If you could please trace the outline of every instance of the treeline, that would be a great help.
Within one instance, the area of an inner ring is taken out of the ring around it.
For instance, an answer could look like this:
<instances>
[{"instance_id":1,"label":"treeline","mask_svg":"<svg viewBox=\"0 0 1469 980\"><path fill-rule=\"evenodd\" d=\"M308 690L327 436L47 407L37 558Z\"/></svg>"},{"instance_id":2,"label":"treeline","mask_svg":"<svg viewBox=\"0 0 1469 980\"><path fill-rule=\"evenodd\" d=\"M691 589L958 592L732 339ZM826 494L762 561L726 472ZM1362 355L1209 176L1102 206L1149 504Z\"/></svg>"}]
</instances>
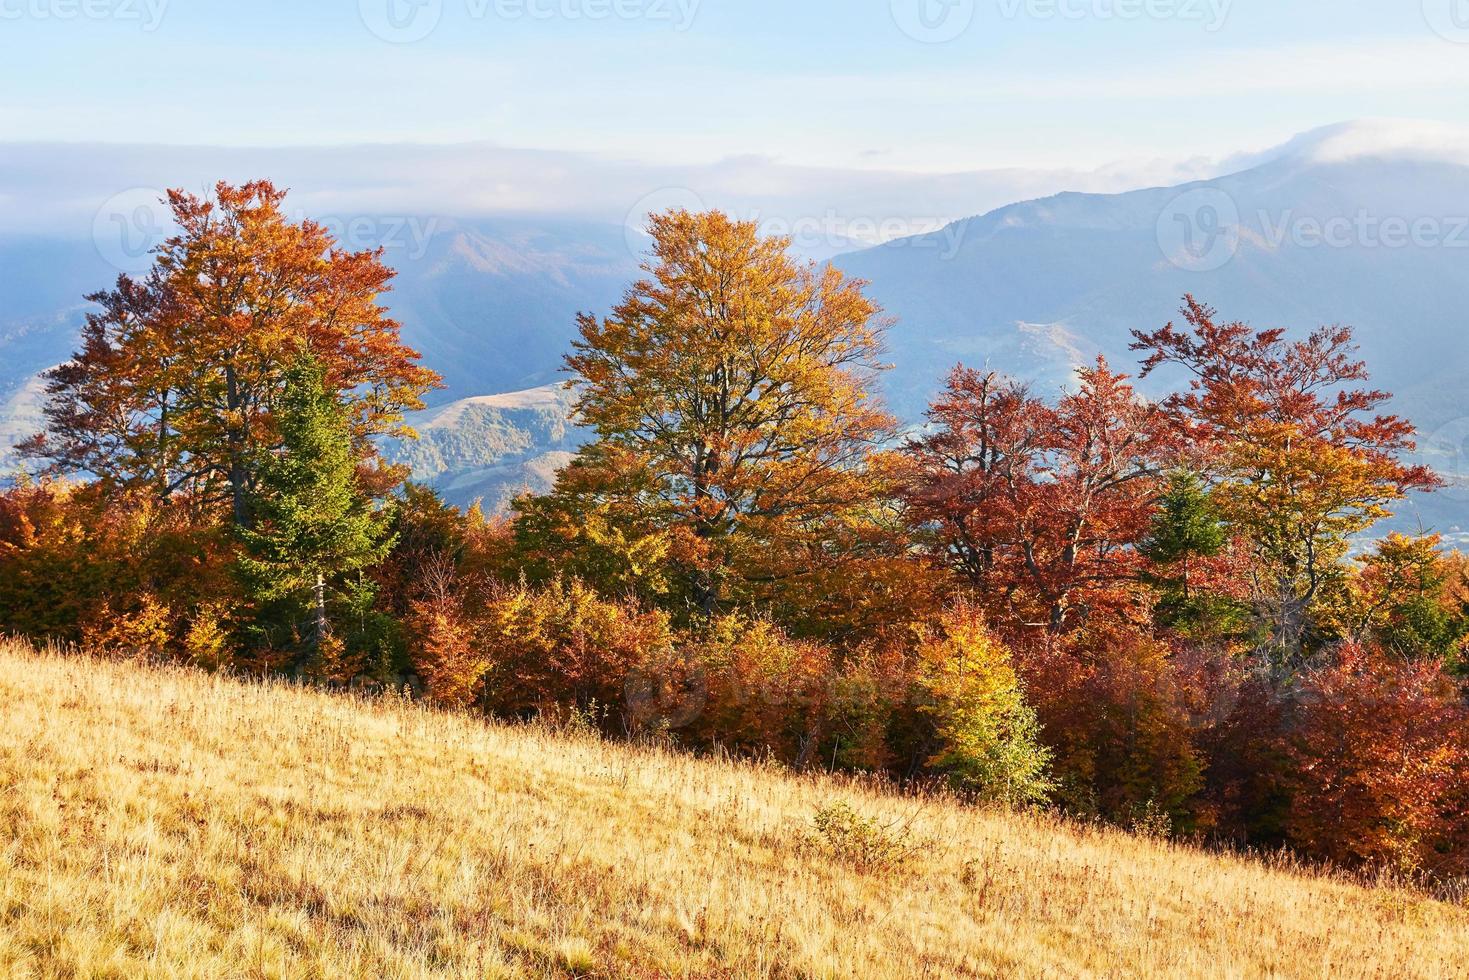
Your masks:
<instances>
[{"instance_id":1,"label":"treeline","mask_svg":"<svg viewBox=\"0 0 1469 980\"><path fill-rule=\"evenodd\" d=\"M1436 486L1434 474L1411 464L1412 426L1387 412L1344 327L1296 337L1230 322L1188 297L1181 322L1134 335L1142 373L1174 371L1181 392L1159 404L1100 359L1054 400L994 372L956 367L920 430L906 435L875 396L887 323L858 280L792 259L786 242L718 213L655 215L648 273L607 317L584 315L568 365L579 420L595 434L546 495L521 497L506 520L454 509L380 459L375 447L436 384L379 302L391 279L378 254L343 252L319 225L285 219L282 192L263 182L169 197L180 231L159 249L151 273L94 296L80 351L48 377L47 431L23 446L34 474L0 497L0 629L127 655L160 655L212 669L284 673L325 683L406 687L437 703L512 718L577 718L609 733L909 779L947 779L984 802L1054 805L1081 816L1437 876L1469 874L1469 706L1462 681L1469 622L1469 565L1433 537L1386 536L1360 555L1352 547L1408 493Z\"/></svg>"}]
</instances>

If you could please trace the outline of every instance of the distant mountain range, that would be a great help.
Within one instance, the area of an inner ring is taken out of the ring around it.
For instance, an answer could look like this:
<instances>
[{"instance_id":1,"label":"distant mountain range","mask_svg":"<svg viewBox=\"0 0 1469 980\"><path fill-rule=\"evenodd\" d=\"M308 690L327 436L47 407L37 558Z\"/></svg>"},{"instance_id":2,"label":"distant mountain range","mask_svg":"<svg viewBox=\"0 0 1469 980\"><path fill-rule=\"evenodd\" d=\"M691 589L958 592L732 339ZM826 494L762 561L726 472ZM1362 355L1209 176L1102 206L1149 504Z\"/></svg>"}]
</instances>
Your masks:
<instances>
[{"instance_id":1,"label":"distant mountain range","mask_svg":"<svg viewBox=\"0 0 1469 980\"><path fill-rule=\"evenodd\" d=\"M1456 484L1402 518L1456 534L1469 530L1469 341L1464 331L1469 283L1469 155L1459 146L1427 145L1367 126L1342 126L1308 134L1236 173L1199 183L1118 194L1066 194L1004 207L936 232L834 257L838 267L870 281L870 291L898 321L888 338L893 369L884 379L890 405L912 422L955 362L993 367L1032 381L1038 391L1058 391L1070 382L1074 367L1100 354L1131 368L1130 329L1160 327L1189 292L1217 307L1223 316L1302 330L1330 322L1354 325L1377 384L1397 394L1394 410L1410 415L1425 433L1425 457ZM449 384L415 423L425 437L417 444L392 444L388 451L460 502L482 495L494 507L521 486L542 486L579 440L564 421L565 393L552 389L579 310L606 311L638 272L627 229L598 222L428 219L383 243L400 276L388 301L408 340ZM0 447L35 428L38 371L65 358L84 310L80 297L115 276L90 244L0 237ZM1162 376L1145 389L1157 395L1172 380Z\"/></svg>"}]
</instances>

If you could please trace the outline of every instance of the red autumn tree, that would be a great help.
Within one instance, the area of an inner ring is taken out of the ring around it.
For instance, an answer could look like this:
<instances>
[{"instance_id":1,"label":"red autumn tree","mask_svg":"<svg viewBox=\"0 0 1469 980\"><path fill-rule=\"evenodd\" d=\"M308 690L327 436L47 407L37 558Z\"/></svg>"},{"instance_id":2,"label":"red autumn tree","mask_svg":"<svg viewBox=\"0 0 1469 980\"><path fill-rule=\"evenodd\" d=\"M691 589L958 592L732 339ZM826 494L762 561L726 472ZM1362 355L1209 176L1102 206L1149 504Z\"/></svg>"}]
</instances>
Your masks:
<instances>
[{"instance_id":1,"label":"red autumn tree","mask_svg":"<svg viewBox=\"0 0 1469 980\"><path fill-rule=\"evenodd\" d=\"M1165 474L1183 451L1180 431L1160 408L1140 399L1126 379L1102 361L1079 372L1079 388L1051 408L1012 382L960 367L951 376L945 393L928 414L937 431L908 446L914 469L905 494L913 521L929 531L934 553L966 578L993 605L997 597L1004 607L995 611L1000 620L1065 633L1084 625L1095 610L1124 607L1129 601L1126 585L1136 580L1143 564L1136 547L1148 531L1155 502L1166 483Z\"/></svg>"},{"instance_id":2,"label":"red autumn tree","mask_svg":"<svg viewBox=\"0 0 1469 980\"><path fill-rule=\"evenodd\" d=\"M1173 828L1185 829L1194 823L1194 795L1203 787L1202 764L1192 736L1193 698L1187 673L1179 669L1166 644L1133 627L1106 623L1066 636L1036 635L1017 645L1016 658L1029 700L1039 716L1042 743L1053 753L1058 800L1074 812L1098 816L1126 825L1155 822L1165 817Z\"/></svg>"},{"instance_id":3,"label":"red autumn tree","mask_svg":"<svg viewBox=\"0 0 1469 980\"><path fill-rule=\"evenodd\" d=\"M959 367L950 374L944 392L926 413L932 432L906 446L913 470L904 492L910 520L927 531L930 550L982 595L992 596L1007 590L1003 574L1017 538L1018 510L1027 505L1023 488L1034 483L1050 413L1025 387L996 373Z\"/></svg>"},{"instance_id":4,"label":"red autumn tree","mask_svg":"<svg viewBox=\"0 0 1469 980\"><path fill-rule=\"evenodd\" d=\"M1413 426L1406 420L1379 412L1390 395L1364 386L1369 376L1348 327L1322 327L1301 340L1288 340L1283 329L1257 330L1242 322L1220 323L1214 310L1189 296L1182 311L1186 330L1171 323L1154 333L1134 332L1133 349L1146 353L1144 376L1165 365L1179 365L1190 374L1189 389L1172 397L1168 405L1185 417L1194 437L1211 447L1211 471L1218 483L1211 497L1235 532L1248 539L1253 549L1254 601L1272 622L1272 646L1293 663L1313 628L1313 606L1345 557L1347 540L1388 514L1387 506L1414 489L1433 489L1439 482L1427 468L1403 463L1403 454L1412 450Z\"/></svg>"},{"instance_id":5,"label":"red autumn tree","mask_svg":"<svg viewBox=\"0 0 1469 980\"><path fill-rule=\"evenodd\" d=\"M287 367L304 352L323 366L329 386L348 407L356 444L364 461L374 456L369 436L403 432L402 418L438 380L399 339L399 326L377 302L393 276L378 252L341 250L325 227L310 220L292 224L281 210L286 192L263 180L236 186L219 182L211 199L171 190L167 199L179 232L159 247L152 271L142 280L121 276L115 289L89 297L102 308L88 316L80 351L49 375L48 431L24 447L29 456L46 460L55 471L93 474L107 484L150 491L163 498L182 492L193 502L228 505L236 524L245 524L255 459L276 444L271 415Z\"/></svg>"}]
</instances>

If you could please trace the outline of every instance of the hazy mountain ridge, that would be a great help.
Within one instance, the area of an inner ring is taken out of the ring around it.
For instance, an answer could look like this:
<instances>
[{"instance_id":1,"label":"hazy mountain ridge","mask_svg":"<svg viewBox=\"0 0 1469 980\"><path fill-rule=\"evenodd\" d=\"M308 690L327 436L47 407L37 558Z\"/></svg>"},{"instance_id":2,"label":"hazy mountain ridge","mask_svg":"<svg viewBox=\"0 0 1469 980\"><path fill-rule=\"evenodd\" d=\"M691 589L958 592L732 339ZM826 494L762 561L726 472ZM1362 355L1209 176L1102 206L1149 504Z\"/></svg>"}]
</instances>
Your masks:
<instances>
[{"instance_id":1,"label":"hazy mountain ridge","mask_svg":"<svg viewBox=\"0 0 1469 980\"><path fill-rule=\"evenodd\" d=\"M1185 293L1196 294L1227 317L1303 330L1334 322L1354 325L1376 384L1396 393L1393 409L1414 419L1425 433L1425 459L1466 484L1469 352L1463 320L1469 289L1469 135L1370 122L1306 133L1275 151L1242 161L1243 170L1214 179L1116 194L1065 193L997 208L935 232L836 257L836 265L871 282L870 292L898 320L888 339L894 368L883 380L889 404L901 417L915 422L953 364L987 365L1031 381L1037 393L1052 394L1071 383L1075 367L1100 353L1127 370L1137 364L1128 347L1131 329L1154 329L1172 317ZM637 238L620 225L560 219L418 219L369 221L379 238L348 242L353 248L382 244L399 275L386 301L427 364L444 374L447 387L429 400L434 408L483 393L521 391L556 381L579 311L605 312L638 274ZM94 249L30 237L0 242L0 403L0 453L35 417L35 387L20 391L35 373L67 357L84 309L80 296L114 277ZM577 434L542 411L483 404L425 427L425 442L391 450L458 501L483 492L495 501L575 447ZM1437 495L1414 520L1445 531L1468 525L1469 489ZM1238 213L1238 240L1196 269L1187 246L1213 242L1210 207ZM1394 248L1376 239L1388 221L1428 224L1438 239ZM1348 239L1335 244L1312 243L1310 225L1347 221ZM1144 385L1149 394L1161 394L1169 379L1163 376Z\"/></svg>"}]
</instances>

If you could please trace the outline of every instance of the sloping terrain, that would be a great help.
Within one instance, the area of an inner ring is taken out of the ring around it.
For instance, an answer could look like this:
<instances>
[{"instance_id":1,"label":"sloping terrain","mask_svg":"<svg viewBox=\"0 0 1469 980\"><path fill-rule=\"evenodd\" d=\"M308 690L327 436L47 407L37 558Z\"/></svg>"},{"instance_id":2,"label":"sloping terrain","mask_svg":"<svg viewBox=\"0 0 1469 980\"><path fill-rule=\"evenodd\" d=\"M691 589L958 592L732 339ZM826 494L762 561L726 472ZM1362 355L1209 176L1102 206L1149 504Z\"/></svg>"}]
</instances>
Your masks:
<instances>
[{"instance_id":1,"label":"sloping terrain","mask_svg":"<svg viewBox=\"0 0 1469 980\"><path fill-rule=\"evenodd\" d=\"M570 424L573 394L560 385L549 385L525 391L467 398L436 408L410 414L407 421L419 438L382 440L382 450L390 461L411 467L414 480L432 487L446 500L464 508L479 501L487 514L504 512L516 496L527 491L543 493L552 487L557 471L568 463L576 449L587 439L587 433Z\"/></svg>"},{"instance_id":2,"label":"sloping terrain","mask_svg":"<svg viewBox=\"0 0 1469 980\"><path fill-rule=\"evenodd\" d=\"M0 975L11 977L559 976L656 977L1240 976L1451 977L1469 974L1469 911L1394 890L1377 890L1032 817L980 812L941 798L904 798L845 781L599 742L587 736L487 725L390 701L367 701L170 670L58 657L0 643Z\"/></svg>"}]
</instances>

